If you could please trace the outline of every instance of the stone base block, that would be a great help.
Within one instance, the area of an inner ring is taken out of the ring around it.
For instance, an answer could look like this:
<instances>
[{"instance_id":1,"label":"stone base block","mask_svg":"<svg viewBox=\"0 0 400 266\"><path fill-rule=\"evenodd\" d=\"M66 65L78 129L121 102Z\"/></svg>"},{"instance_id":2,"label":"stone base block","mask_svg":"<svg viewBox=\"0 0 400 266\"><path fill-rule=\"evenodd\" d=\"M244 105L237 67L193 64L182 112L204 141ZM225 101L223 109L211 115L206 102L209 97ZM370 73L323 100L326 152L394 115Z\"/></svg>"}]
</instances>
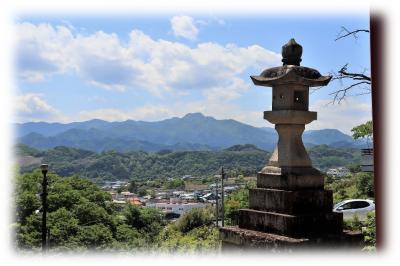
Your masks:
<instances>
[{"instance_id":1,"label":"stone base block","mask_svg":"<svg viewBox=\"0 0 400 266\"><path fill-rule=\"evenodd\" d=\"M327 213L304 214L300 215L292 215L248 209L241 209L239 212L239 219L238 223L240 228L247 229L293 237L304 237L333 235L337 235L342 232L343 224L343 217L342 213L331 212Z\"/></svg>"},{"instance_id":2,"label":"stone base block","mask_svg":"<svg viewBox=\"0 0 400 266\"><path fill-rule=\"evenodd\" d=\"M332 191L326 190L301 190L293 191L259 188L249 189L249 207L250 209L289 214L297 214L318 213L316 212L325 213L331 212L333 205Z\"/></svg>"},{"instance_id":3,"label":"stone base block","mask_svg":"<svg viewBox=\"0 0 400 266\"><path fill-rule=\"evenodd\" d=\"M220 238L222 241L222 249L225 250L246 249L263 248L263 249L267 248L271 250L271 251L276 249L287 250L297 247L307 246L309 239L305 238L295 238L287 237L269 233L261 232L235 227L224 227L220 229Z\"/></svg>"},{"instance_id":4,"label":"stone base block","mask_svg":"<svg viewBox=\"0 0 400 266\"><path fill-rule=\"evenodd\" d=\"M220 229L220 238L222 241L222 251L224 251L259 250L263 252L290 252L298 250L313 249L319 249L323 248L330 249L334 248L336 250L342 248L347 250L351 248L361 251L364 243L362 234L360 232L346 231L341 232L341 234L334 236L330 236L322 238L297 238L282 236L274 234L239 228L240 227L224 227Z\"/></svg>"},{"instance_id":5,"label":"stone base block","mask_svg":"<svg viewBox=\"0 0 400 266\"><path fill-rule=\"evenodd\" d=\"M310 167L279 167L265 166L262 171L257 174L257 187L262 188L282 189L289 190L314 189L324 189L324 178L318 170L314 168Z\"/></svg>"}]
</instances>

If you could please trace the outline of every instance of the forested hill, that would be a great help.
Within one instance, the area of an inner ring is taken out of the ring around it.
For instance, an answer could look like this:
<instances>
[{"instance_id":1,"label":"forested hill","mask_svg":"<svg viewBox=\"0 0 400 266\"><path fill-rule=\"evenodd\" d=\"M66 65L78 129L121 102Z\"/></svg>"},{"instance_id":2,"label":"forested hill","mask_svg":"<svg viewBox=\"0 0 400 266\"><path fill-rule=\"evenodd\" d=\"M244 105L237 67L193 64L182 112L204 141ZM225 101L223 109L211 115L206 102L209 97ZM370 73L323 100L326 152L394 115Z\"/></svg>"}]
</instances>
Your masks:
<instances>
[{"instance_id":1,"label":"forested hill","mask_svg":"<svg viewBox=\"0 0 400 266\"><path fill-rule=\"evenodd\" d=\"M224 150L214 151L196 151L172 152L167 150L156 153L136 152L122 153L111 151L98 153L79 149L64 147L57 147L43 152L21 144L16 146L17 156L22 172L29 171L38 167L40 163L48 163L51 170L62 176L68 176L76 174L94 181L113 180L121 180L135 178L180 177L185 175L200 176L212 176L217 174L222 164L230 174L255 175L266 163L270 156L269 152L259 149L253 145L236 145ZM320 145L309 148L309 153L315 167L325 170L330 167L343 166L360 163L360 150L352 148L335 148L325 145Z\"/></svg>"}]
</instances>

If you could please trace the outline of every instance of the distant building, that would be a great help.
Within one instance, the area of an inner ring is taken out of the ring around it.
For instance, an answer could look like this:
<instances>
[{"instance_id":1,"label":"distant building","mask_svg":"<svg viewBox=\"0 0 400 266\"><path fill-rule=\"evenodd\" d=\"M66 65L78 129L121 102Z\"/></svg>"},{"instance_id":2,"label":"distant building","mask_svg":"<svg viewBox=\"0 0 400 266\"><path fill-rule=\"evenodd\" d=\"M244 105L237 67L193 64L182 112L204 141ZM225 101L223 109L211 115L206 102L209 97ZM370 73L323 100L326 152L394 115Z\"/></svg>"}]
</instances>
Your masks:
<instances>
[{"instance_id":1,"label":"distant building","mask_svg":"<svg viewBox=\"0 0 400 266\"><path fill-rule=\"evenodd\" d=\"M173 191L172 193L173 197L178 197L183 194L185 194L185 191Z\"/></svg>"},{"instance_id":2,"label":"distant building","mask_svg":"<svg viewBox=\"0 0 400 266\"><path fill-rule=\"evenodd\" d=\"M123 181L119 180L117 181L104 181L103 184L102 189L106 190L111 189L117 189L122 187L128 184L126 181Z\"/></svg>"},{"instance_id":3,"label":"distant building","mask_svg":"<svg viewBox=\"0 0 400 266\"><path fill-rule=\"evenodd\" d=\"M122 200L114 200L111 202L118 204L126 204L126 201Z\"/></svg>"},{"instance_id":4,"label":"distant building","mask_svg":"<svg viewBox=\"0 0 400 266\"><path fill-rule=\"evenodd\" d=\"M178 197L185 200L194 200L195 198L195 194L193 193L184 193L186 194L182 194Z\"/></svg>"},{"instance_id":5,"label":"distant building","mask_svg":"<svg viewBox=\"0 0 400 266\"><path fill-rule=\"evenodd\" d=\"M161 191L163 192L157 192L155 195L156 199L168 199L170 195L170 193L165 191Z\"/></svg>"},{"instance_id":6,"label":"distant building","mask_svg":"<svg viewBox=\"0 0 400 266\"><path fill-rule=\"evenodd\" d=\"M129 198L134 197L134 193L133 193L126 191L122 191L124 192L119 193L126 198Z\"/></svg>"},{"instance_id":7,"label":"distant building","mask_svg":"<svg viewBox=\"0 0 400 266\"><path fill-rule=\"evenodd\" d=\"M141 206L144 204L140 201L140 199L136 197L132 197L132 198L127 199L127 203L132 204L130 205Z\"/></svg>"},{"instance_id":8,"label":"distant building","mask_svg":"<svg viewBox=\"0 0 400 266\"><path fill-rule=\"evenodd\" d=\"M340 167L338 168L334 168L328 169L327 174L327 175L335 177L343 177L350 176L351 174L351 172L345 167Z\"/></svg>"},{"instance_id":9,"label":"distant building","mask_svg":"<svg viewBox=\"0 0 400 266\"><path fill-rule=\"evenodd\" d=\"M195 178L191 175L185 175L180 179L185 180Z\"/></svg>"},{"instance_id":10,"label":"distant building","mask_svg":"<svg viewBox=\"0 0 400 266\"><path fill-rule=\"evenodd\" d=\"M167 214L173 213L176 214L181 215L185 213L194 208L203 208L207 206L207 204L203 203L180 203L162 202L159 202L155 203L150 203L145 206L151 208L156 208Z\"/></svg>"}]
</instances>

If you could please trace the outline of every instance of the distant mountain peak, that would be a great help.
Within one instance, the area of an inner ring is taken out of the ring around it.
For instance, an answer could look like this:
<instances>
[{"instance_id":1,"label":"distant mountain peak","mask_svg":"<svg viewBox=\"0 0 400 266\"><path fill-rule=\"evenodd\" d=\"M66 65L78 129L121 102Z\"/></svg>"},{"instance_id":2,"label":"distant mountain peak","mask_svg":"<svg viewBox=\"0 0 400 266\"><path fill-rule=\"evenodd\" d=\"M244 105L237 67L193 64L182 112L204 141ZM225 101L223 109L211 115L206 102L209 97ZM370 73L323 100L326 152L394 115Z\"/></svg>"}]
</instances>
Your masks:
<instances>
[{"instance_id":1,"label":"distant mountain peak","mask_svg":"<svg viewBox=\"0 0 400 266\"><path fill-rule=\"evenodd\" d=\"M184 116L181 118L206 118L206 116L204 116L201 112L198 112L194 113L188 113Z\"/></svg>"},{"instance_id":2,"label":"distant mountain peak","mask_svg":"<svg viewBox=\"0 0 400 266\"><path fill-rule=\"evenodd\" d=\"M108 121L96 118L92 119L85 121L81 121L84 122L108 122Z\"/></svg>"}]
</instances>

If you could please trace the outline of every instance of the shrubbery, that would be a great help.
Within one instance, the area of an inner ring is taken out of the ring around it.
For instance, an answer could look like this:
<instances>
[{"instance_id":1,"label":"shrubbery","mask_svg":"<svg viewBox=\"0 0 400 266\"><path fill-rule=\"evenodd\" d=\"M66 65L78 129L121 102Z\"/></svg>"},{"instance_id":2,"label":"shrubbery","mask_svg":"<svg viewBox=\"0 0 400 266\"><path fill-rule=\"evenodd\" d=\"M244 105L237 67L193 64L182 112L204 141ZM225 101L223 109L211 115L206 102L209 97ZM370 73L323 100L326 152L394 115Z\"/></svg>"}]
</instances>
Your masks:
<instances>
[{"instance_id":1,"label":"shrubbery","mask_svg":"<svg viewBox=\"0 0 400 266\"><path fill-rule=\"evenodd\" d=\"M367 218L366 221L365 226L363 229L364 240L366 244L366 247L363 249L368 251L375 250L376 240L376 227L375 212L372 212L367 214Z\"/></svg>"},{"instance_id":2,"label":"shrubbery","mask_svg":"<svg viewBox=\"0 0 400 266\"><path fill-rule=\"evenodd\" d=\"M177 229L178 230L183 233L187 233L195 228L205 225L207 226L212 224L214 219L213 211L209 208L195 208L184 214L176 221L175 225Z\"/></svg>"},{"instance_id":3,"label":"shrubbery","mask_svg":"<svg viewBox=\"0 0 400 266\"><path fill-rule=\"evenodd\" d=\"M212 251L216 252L219 251L220 246L219 233L218 229L213 224L214 216L212 215L213 210L206 208L195 208L184 214L174 223L170 224L163 229L159 237L158 244L158 248L167 252L208 252Z\"/></svg>"},{"instance_id":4,"label":"shrubbery","mask_svg":"<svg viewBox=\"0 0 400 266\"><path fill-rule=\"evenodd\" d=\"M365 198L365 199L374 197L374 190L373 175L370 173L360 173L353 174L349 178L338 177L326 177L325 181L325 185L326 189L332 190L334 194L333 193L334 204L339 202L347 199L358 198Z\"/></svg>"}]
</instances>

